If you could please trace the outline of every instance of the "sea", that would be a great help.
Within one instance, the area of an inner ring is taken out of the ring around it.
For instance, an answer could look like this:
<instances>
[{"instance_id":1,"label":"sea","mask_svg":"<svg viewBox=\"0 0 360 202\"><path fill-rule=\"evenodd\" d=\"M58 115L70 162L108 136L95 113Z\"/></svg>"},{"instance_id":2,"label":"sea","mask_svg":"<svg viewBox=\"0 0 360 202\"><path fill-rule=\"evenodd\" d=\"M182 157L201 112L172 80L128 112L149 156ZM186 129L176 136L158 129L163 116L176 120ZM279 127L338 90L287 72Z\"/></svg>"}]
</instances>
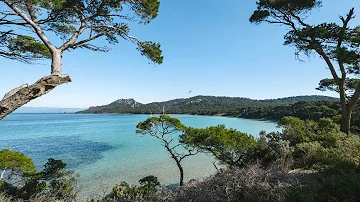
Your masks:
<instances>
[{"instance_id":1,"label":"sea","mask_svg":"<svg viewBox=\"0 0 360 202\"><path fill-rule=\"evenodd\" d=\"M60 159L67 163L67 169L73 170L77 176L78 200L84 200L90 197L101 197L110 192L112 187L123 181L136 185L139 179L149 175L157 176L160 182L164 185L178 184L179 174L175 163L157 139L149 136L136 134L136 124L150 117L150 115L89 114L25 114L17 113L8 116L0 121L0 150L6 148L23 153L32 158L38 170L42 169L48 158ZM178 119L186 126L201 128L223 124L229 128L233 128L256 137L261 129L270 132L280 130L274 122L215 116L175 115L169 115ZM199 154L183 160L185 182L192 179L203 180L216 172L214 164L215 160L210 155L204 154Z\"/></svg>"}]
</instances>

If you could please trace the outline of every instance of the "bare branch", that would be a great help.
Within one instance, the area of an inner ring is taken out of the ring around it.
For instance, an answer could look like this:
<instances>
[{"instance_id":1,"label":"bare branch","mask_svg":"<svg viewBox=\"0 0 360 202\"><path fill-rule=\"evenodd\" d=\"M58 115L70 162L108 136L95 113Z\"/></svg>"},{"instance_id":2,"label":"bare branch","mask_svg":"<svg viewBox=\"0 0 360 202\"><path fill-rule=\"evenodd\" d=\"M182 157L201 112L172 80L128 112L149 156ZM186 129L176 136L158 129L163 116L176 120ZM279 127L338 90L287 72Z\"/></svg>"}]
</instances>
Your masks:
<instances>
[{"instance_id":1,"label":"bare branch","mask_svg":"<svg viewBox=\"0 0 360 202\"><path fill-rule=\"evenodd\" d=\"M340 70L342 74L342 80L345 80L346 78L346 71L344 66L344 62L341 59L341 57L339 57L339 53L341 52L341 48L344 38L345 33L348 26L348 24L353 17L354 13L354 8L352 8L347 15L347 18L345 19L341 15L340 19L342 20L343 24L343 26L339 34L339 36L336 50L338 55L338 62L340 69Z\"/></svg>"},{"instance_id":2,"label":"bare branch","mask_svg":"<svg viewBox=\"0 0 360 202\"><path fill-rule=\"evenodd\" d=\"M169 149L173 150L178 147L182 145L180 144L178 144L176 145ZM171 139L171 141L172 141L172 140Z\"/></svg>"},{"instance_id":3,"label":"bare branch","mask_svg":"<svg viewBox=\"0 0 360 202\"><path fill-rule=\"evenodd\" d=\"M83 48L98 52L108 52L110 49L108 47L104 46L105 47L100 47L90 44L81 44L74 47L74 46L71 47L72 49Z\"/></svg>"},{"instance_id":4,"label":"bare branch","mask_svg":"<svg viewBox=\"0 0 360 202\"><path fill-rule=\"evenodd\" d=\"M116 27L109 25L99 25L95 26L91 26L94 28L108 28L115 31L120 32L124 35L121 36L126 40L129 40L138 44L142 43L141 42L139 39L133 36L129 35L123 30L117 27Z\"/></svg>"},{"instance_id":5,"label":"bare branch","mask_svg":"<svg viewBox=\"0 0 360 202\"><path fill-rule=\"evenodd\" d=\"M100 37L104 35L104 33L102 33L97 35L96 35L80 41L75 43L74 43L67 48L76 48L76 47L86 43Z\"/></svg>"},{"instance_id":6,"label":"bare branch","mask_svg":"<svg viewBox=\"0 0 360 202\"><path fill-rule=\"evenodd\" d=\"M310 25L304 22L300 17L293 13L294 12L289 11L290 15L298 21L302 26L306 27L310 27Z\"/></svg>"},{"instance_id":7,"label":"bare branch","mask_svg":"<svg viewBox=\"0 0 360 202\"><path fill-rule=\"evenodd\" d=\"M28 23L24 22L17 22L4 19L0 19L0 25L15 25L29 27Z\"/></svg>"},{"instance_id":8,"label":"bare branch","mask_svg":"<svg viewBox=\"0 0 360 202\"><path fill-rule=\"evenodd\" d=\"M83 15L81 11L78 9L76 9L77 15L78 13L78 18L79 18L81 23L79 28L68 41L63 44L59 49L62 51L63 51L74 45L74 44L78 38L86 29L86 21L87 20L83 19ZM98 37L91 39L92 40L97 38ZM88 41L84 42L85 43Z\"/></svg>"},{"instance_id":9,"label":"bare branch","mask_svg":"<svg viewBox=\"0 0 360 202\"><path fill-rule=\"evenodd\" d=\"M80 35L84 31L86 30L85 26L82 26L86 24L83 24L74 34L70 39L61 46L59 47L60 51L63 51L67 49L72 46L73 46L73 45L76 41ZM93 40L91 39L90 38L92 38L93 37L88 38L90 39L90 40L87 41Z\"/></svg>"},{"instance_id":10,"label":"bare branch","mask_svg":"<svg viewBox=\"0 0 360 202\"><path fill-rule=\"evenodd\" d=\"M337 84L339 83L340 79L338 76L337 72L336 72L335 68L330 59L325 52L321 46L319 45L316 49L315 47L315 51L324 59L327 64L334 79ZM313 40L315 40L314 38Z\"/></svg>"},{"instance_id":11,"label":"bare branch","mask_svg":"<svg viewBox=\"0 0 360 202\"><path fill-rule=\"evenodd\" d=\"M193 149L188 151L189 153L182 156L181 156L179 160L180 162L185 158L189 156L195 155L199 153L198 149L197 151L196 149L195 153L191 153L195 150Z\"/></svg>"}]
</instances>

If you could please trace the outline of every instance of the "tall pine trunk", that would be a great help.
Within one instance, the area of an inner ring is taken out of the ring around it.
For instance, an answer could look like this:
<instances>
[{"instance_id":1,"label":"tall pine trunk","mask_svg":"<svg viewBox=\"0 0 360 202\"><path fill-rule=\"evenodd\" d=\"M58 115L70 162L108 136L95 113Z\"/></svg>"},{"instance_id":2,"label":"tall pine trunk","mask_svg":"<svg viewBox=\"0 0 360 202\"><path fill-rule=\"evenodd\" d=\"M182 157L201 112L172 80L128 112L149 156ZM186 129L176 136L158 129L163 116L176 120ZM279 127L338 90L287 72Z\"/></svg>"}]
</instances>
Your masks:
<instances>
[{"instance_id":1,"label":"tall pine trunk","mask_svg":"<svg viewBox=\"0 0 360 202\"><path fill-rule=\"evenodd\" d=\"M51 70L51 74L53 75L57 75L61 76L62 72L62 52L60 50L56 50L52 52L52 57Z\"/></svg>"},{"instance_id":2,"label":"tall pine trunk","mask_svg":"<svg viewBox=\"0 0 360 202\"><path fill-rule=\"evenodd\" d=\"M184 176L183 168L180 163L181 162L176 161L178 162L176 162L180 172L180 183L179 181L180 186L183 186L184 182L183 184Z\"/></svg>"},{"instance_id":3,"label":"tall pine trunk","mask_svg":"<svg viewBox=\"0 0 360 202\"><path fill-rule=\"evenodd\" d=\"M349 109L348 103L346 95L345 86L345 80L344 78L340 80L338 84L339 86L340 101L342 118L341 119L341 123L340 130L345 133L348 134L350 134L350 128L351 112Z\"/></svg>"},{"instance_id":4,"label":"tall pine trunk","mask_svg":"<svg viewBox=\"0 0 360 202\"><path fill-rule=\"evenodd\" d=\"M342 114L341 125L340 130L345 133L348 134L350 134L350 129L351 115L351 111L348 111L347 107L344 108L346 109L342 109Z\"/></svg>"}]
</instances>

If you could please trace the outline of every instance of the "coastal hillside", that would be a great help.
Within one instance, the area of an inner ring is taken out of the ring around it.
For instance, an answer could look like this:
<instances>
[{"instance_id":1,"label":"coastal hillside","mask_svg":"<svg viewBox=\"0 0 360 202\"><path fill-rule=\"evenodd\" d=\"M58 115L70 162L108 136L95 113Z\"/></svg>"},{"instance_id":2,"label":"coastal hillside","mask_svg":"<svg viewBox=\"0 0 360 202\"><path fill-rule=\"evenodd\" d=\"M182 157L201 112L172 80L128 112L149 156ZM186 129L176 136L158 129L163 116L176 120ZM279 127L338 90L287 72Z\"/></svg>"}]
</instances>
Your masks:
<instances>
[{"instance_id":1,"label":"coastal hillside","mask_svg":"<svg viewBox=\"0 0 360 202\"><path fill-rule=\"evenodd\" d=\"M134 99L119 99L109 104L101 106L90 107L89 109L77 112L78 113L94 113L98 114L105 113L128 113L128 111L131 111L143 105L143 104L140 103L135 101Z\"/></svg>"},{"instance_id":2,"label":"coastal hillside","mask_svg":"<svg viewBox=\"0 0 360 202\"><path fill-rule=\"evenodd\" d=\"M281 98L276 99L256 100L247 98L235 97L198 96L188 98L178 99L162 102L156 102L145 104L140 103L133 99L120 99L106 105L90 107L89 109L77 112L78 113L91 113L100 114L107 113L130 114L160 114L164 111L169 114L189 114L208 115L223 114L235 109L247 107L262 106L284 105L296 103L300 101L310 102L319 101L335 101L339 99L325 96L312 95L310 96L300 96Z\"/></svg>"}]
</instances>

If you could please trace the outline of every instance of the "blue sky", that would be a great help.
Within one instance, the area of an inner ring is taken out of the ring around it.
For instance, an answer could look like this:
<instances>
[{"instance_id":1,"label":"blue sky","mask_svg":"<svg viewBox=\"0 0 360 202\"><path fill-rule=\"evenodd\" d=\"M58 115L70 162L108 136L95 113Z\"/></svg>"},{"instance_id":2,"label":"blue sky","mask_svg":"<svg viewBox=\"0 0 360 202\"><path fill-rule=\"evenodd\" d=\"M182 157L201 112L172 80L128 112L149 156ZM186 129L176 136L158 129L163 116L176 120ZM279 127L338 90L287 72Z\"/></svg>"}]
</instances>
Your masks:
<instances>
[{"instance_id":1,"label":"blue sky","mask_svg":"<svg viewBox=\"0 0 360 202\"><path fill-rule=\"evenodd\" d=\"M164 57L164 64L155 66L137 52L135 45L123 40L115 46L111 46L112 50L107 53L100 53L83 50L77 50L63 54L63 72L69 74L74 82L58 87L50 93L31 102L26 106L61 107L85 107L107 104L119 98L134 98L139 102L146 103L199 95L242 97L257 99L275 98L300 95L310 95L314 94L338 96L334 93L315 91L319 80L331 76L324 62L317 57L308 58L302 55L303 63L295 59L294 48L283 46L283 36L287 31L282 27L264 24L258 25L251 24L248 20L255 8L255 0L240 1L236 0L219 1L197 0L188 1L178 0L162 0L158 18L148 25L135 25L131 27L131 34L143 40L151 40L161 43ZM0 58L0 94L4 94L9 90L23 83L32 83L43 76L49 74L50 68L49 62L43 61L38 64L29 65ZM356 7L356 15L360 14L360 4L354 0L325 0L322 8L314 12L308 20L312 23L328 21L339 22L338 16L346 14L351 7ZM360 16L352 22L359 25ZM97 44L105 44L106 40L98 40ZM192 90L191 94L187 93Z\"/></svg>"}]
</instances>

